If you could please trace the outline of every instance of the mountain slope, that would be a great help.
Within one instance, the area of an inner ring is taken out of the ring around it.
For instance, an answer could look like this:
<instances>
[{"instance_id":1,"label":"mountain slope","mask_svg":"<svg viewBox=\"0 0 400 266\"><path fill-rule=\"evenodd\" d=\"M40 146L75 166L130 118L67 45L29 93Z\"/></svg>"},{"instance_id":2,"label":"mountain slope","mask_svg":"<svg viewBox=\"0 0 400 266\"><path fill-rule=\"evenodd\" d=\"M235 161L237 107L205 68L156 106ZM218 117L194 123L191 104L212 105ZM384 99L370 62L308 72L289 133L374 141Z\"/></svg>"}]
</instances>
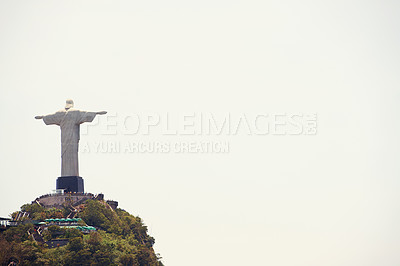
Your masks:
<instances>
[{"instance_id":1,"label":"mountain slope","mask_svg":"<svg viewBox=\"0 0 400 266\"><path fill-rule=\"evenodd\" d=\"M114 210L108 206L106 202L99 200L88 200L73 211L75 219L66 218L71 211L71 206L66 205L61 208L55 208L47 209L35 203L23 205L20 212L16 212L12 214L14 222L0 233L0 265L7 265L11 262L15 262L15 265L141 265L163 265L153 249L154 239L147 234L147 228L139 217L134 216L121 209ZM19 215L25 213L30 215ZM19 217L19 221L14 220Z\"/></svg>"}]
</instances>

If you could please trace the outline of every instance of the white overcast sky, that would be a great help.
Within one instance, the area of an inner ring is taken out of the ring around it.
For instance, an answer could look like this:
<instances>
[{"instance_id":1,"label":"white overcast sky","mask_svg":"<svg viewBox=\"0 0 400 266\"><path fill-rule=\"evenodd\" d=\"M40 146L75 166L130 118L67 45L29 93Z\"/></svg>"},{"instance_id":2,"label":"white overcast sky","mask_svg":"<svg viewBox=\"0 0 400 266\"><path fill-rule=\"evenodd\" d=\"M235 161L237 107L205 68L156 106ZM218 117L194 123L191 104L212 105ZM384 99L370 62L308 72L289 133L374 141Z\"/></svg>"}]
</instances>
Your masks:
<instances>
[{"instance_id":1,"label":"white overcast sky","mask_svg":"<svg viewBox=\"0 0 400 266\"><path fill-rule=\"evenodd\" d=\"M0 1L0 118L1 126L0 149L0 216L6 217L22 205L55 188L55 181L60 173L60 132L57 126L47 126L33 117L62 109L67 98L73 98L76 108L94 111L105 110L120 117L141 113L171 113L179 116L188 113L242 114L313 113L318 114L318 133L313 136L258 136L245 134L212 136L165 136L155 133L148 136L105 135L95 128L81 138L81 142L190 141L228 141L231 149L227 154L183 154L80 153L80 174L85 180L86 191L94 193L104 192L106 198L119 201L120 207L143 218L156 242L155 251L161 253L165 265L184 266L222 265L333 266L400 265L400 221L399 136L400 64L399 1L306 1L204 0L200 1ZM96 117L95 124L105 122Z\"/></svg>"}]
</instances>

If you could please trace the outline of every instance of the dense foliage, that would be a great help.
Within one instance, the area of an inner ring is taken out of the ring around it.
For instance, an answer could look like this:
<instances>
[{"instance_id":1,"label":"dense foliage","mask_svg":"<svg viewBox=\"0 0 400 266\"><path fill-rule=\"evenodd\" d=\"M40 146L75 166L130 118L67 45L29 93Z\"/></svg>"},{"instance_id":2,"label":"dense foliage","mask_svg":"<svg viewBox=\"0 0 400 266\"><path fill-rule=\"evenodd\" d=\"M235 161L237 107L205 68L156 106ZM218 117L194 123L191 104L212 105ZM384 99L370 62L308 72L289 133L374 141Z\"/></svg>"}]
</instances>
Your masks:
<instances>
[{"instance_id":1,"label":"dense foliage","mask_svg":"<svg viewBox=\"0 0 400 266\"><path fill-rule=\"evenodd\" d=\"M19 261L20 265L144 265L162 265L153 249L154 239L147 234L147 228L139 217L136 217L121 209L111 210L103 201L88 200L83 209L78 215L88 225L95 226L98 230L89 234L84 234L75 228L62 228L55 225L49 226L42 234L45 241L57 239L68 239L69 243L65 246L50 249L46 244L34 241L32 237L28 235L28 231L34 230L34 225L30 223L22 224L15 227L11 227L0 233L0 264L5 265L13 259ZM21 210L29 213L33 220L41 220L49 218L59 218L65 216L65 210L53 209L45 209L35 204L21 206Z\"/></svg>"}]
</instances>

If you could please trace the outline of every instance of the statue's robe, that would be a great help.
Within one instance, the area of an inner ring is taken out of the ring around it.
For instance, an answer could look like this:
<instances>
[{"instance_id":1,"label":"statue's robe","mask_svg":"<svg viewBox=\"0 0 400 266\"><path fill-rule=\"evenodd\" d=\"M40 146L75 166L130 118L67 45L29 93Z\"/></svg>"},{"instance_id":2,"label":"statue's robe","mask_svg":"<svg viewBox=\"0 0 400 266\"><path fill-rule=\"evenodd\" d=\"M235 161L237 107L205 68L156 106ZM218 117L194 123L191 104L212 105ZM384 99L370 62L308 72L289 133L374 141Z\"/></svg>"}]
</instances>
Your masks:
<instances>
[{"instance_id":1,"label":"statue's robe","mask_svg":"<svg viewBox=\"0 0 400 266\"><path fill-rule=\"evenodd\" d=\"M52 114L44 116L43 120L46 125L52 125L52 124L60 126L61 132L61 155L62 159L61 176L79 176L78 159L78 151L80 135L80 124L86 122L92 122L96 115L96 112L89 112L72 109L66 110L64 109Z\"/></svg>"}]
</instances>

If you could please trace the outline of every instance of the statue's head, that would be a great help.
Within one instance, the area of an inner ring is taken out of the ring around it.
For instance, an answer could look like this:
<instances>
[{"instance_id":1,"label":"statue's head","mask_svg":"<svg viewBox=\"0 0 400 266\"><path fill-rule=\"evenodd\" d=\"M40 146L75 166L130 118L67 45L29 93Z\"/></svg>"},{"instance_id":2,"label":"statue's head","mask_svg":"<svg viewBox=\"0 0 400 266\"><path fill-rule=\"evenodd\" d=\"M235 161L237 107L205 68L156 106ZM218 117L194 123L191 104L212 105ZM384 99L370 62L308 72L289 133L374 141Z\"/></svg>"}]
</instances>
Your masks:
<instances>
[{"instance_id":1,"label":"statue's head","mask_svg":"<svg viewBox=\"0 0 400 266\"><path fill-rule=\"evenodd\" d=\"M67 110L73 107L74 105L74 103L72 99L68 99L67 101L66 99L66 104L65 109Z\"/></svg>"}]
</instances>

